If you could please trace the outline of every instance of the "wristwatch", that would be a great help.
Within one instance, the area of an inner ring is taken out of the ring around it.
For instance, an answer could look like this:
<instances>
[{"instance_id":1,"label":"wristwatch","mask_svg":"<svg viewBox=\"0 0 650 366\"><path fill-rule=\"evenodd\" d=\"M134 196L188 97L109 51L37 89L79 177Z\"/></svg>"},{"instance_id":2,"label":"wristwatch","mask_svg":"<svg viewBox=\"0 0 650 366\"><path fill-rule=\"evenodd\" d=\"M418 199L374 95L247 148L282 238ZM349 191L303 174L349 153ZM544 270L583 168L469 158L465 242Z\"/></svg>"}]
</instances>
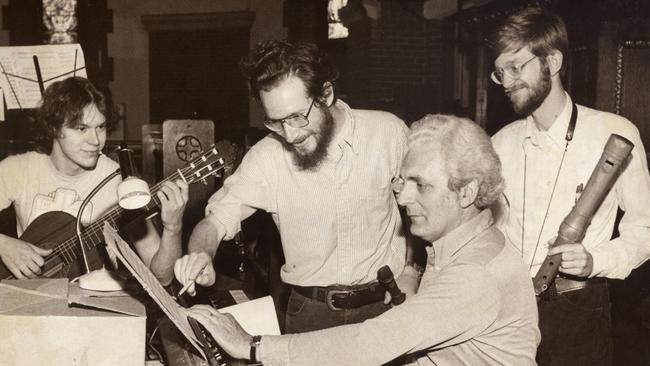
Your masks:
<instances>
[{"instance_id":1,"label":"wristwatch","mask_svg":"<svg viewBox=\"0 0 650 366\"><path fill-rule=\"evenodd\" d=\"M249 356L250 360L254 363L258 362L256 355L257 357L257 350L261 342L261 337L260 335L256 335L252 337L252 339L249 344L250 346L250 352Z\"/></svg>"}]
</instances>

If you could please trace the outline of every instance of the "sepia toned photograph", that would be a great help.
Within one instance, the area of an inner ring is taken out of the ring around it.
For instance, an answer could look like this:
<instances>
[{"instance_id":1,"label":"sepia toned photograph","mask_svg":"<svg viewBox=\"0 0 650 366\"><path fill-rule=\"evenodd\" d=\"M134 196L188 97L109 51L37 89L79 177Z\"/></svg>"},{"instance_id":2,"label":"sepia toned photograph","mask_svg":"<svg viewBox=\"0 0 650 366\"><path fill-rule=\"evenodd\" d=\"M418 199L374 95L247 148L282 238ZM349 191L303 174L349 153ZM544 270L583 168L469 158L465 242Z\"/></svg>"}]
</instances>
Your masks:
<instances>
[{"instance_id":1,"label":"sepia toned photograph","mask_svg":"<svg viewBox=\"0 0 650 366\"><path fill-rule=\"evenodd\" d=\"M650 366L650 140L650 0L0 0L0 366L235 366L242 365L423 366Z\"/></svg>"}]
</instances>

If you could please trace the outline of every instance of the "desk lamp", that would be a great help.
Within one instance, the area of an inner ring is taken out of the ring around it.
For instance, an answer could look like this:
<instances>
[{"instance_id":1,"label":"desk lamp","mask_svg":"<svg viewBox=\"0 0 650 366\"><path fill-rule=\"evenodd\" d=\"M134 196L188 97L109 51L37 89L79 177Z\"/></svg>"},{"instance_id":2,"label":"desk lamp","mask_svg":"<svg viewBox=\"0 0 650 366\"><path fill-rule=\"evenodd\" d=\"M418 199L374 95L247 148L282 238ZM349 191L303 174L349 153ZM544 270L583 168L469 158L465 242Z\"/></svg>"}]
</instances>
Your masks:
<instances>
[{"instance_id":1,"label":"desk lamp","mask_svg":"<svg viewBox=\"0 0 650 366\"><path fill-rule=\"evenodd\" d=\"M76 232L82 252L86 273L78 278L79 286L84 289L98 291L116 291L124 288L124 280L112 272L103 268L91 271L89 266L84 244L82 240L81 229L80 223L83 211L94 195L110 181L121 173L122 181L118 186L117 190L119 207L130 210L141 208L148 204L152 198L147 183L137 177L135 166L132 159L133 151L122 145L117 150L120 167L99 183L87 196L82 203L79 209L76 220Z\"/></svg>"}]
</instances>

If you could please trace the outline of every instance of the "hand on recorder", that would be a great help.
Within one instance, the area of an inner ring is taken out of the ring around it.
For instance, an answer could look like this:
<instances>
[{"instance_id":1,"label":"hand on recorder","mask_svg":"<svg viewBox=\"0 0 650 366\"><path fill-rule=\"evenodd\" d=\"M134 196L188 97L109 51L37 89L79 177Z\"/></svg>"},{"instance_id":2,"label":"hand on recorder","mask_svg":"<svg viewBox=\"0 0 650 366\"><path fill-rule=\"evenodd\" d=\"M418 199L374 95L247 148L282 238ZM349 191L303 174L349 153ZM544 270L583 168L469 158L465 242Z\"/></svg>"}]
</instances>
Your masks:
<instances>
[{"instance_id":1,"label":"hand on recorder","mask_svg":"<svg viewBox=\"0 0 650 366\"><path fill-rule=\"evenodd\" d=\"M12 238L8 236L0 235L0 256L2 260L11 273L18 279L31 278L36 278L41 272L41 268L44 263L44 257L51 253L53 249L43 249L31 244L18 239Z\"/></svg>"},{"instance_id":2,"label":"hand on recorder","mask_svg":"<svg viewBox=\"0 0 650 366\"><path fill-rule=\"evenodd\" d=\"M244 330L231 314L222 314L212 307L207 305L196 305L187 310L187 315L195 319L201 323L212 336L217 343L231 356L238 359L249 359L250 343L253 337Z\"/></svg>"},{"instance_id":3,"label":"hand on recorder","mask_svg":"<svg viewBox=\"0 0 650 366\"><path fill-rule=\"evenodd\" d=\"M585 278L592 274L593 268L593 257L581 243L570 243L568 244L562 244L551 248L548 253L549 257L560 253L561 257L561 261L559 269L560 272L567 274ZM549 241L549 245L552 245L555 241L555 237Z\"/></svg>"},{"instance_id":4,"label":"hand on recorder","mask_svg":"<svg viewBox=\"0 0 650 366\"><path fill-rule=\"evenodd\" d=\"M177 280L184 286L189 283L193 283L189 287L187 291L193 297L196 293L195 283L202 286L210 286L215 283L216 274L212 264L212 258L207 252L193 252L182 257L175 262L174 267L174 273Z\"/></svg>"}]
</instances>

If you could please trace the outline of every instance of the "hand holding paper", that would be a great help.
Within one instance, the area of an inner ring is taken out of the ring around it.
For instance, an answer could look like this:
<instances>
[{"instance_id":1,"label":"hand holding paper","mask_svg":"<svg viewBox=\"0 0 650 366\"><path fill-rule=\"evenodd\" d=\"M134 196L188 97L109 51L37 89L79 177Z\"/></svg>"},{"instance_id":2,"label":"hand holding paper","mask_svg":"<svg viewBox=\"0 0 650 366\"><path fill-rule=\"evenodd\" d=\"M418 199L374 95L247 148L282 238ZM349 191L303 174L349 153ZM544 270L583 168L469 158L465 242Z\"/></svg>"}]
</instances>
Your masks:
<instances>
[{"instance_id":1,"label":"hand holding paper","mask_svg":"<svg viewBox=\"0 0 650 366\"><path fill-rule=\"evenodd\" d=\"M227 313L223 314L210 306L206 305L195 305L188 311L188 315L201 323L209 332L217 343L231 356L238 359L249 359L249 346L252 336L246 332L232 315Z\"/></svg>"},{"instance_id":2,"label":"hand holding paper","mask_svg":"<svg viewBox=\"0 0 650 366\"><path fill-rule=\"evenodd\" d=\"M193 316L194 309L188 310L178 305L162 286L133 250L122 240L114 229L106 222L104 228L104 236L109 249L114 252L127 269L133 274L147 292L162 309L172 322L190 342L201 355L205 356L202 349L199 345L192 329L187 320L187 315ZM240 304L221 309L220 312L232 314L238 320L237 327L241 324L241 330L255 334L266 334L275 335L280 334L279 327L272 298L267 296ZM211 271L214 283L214 270L210 264L204 267L207 272ZM223 330L213 330L219 335ZM201 272L201 267L197 267L197 273ZM228 326L236 327L232 323ZM212 329L218 325L211 325ZM220 339L214 338L219 343ZM212 334L211 328L207 328ZM203 323L201 319L196 318Z\"/></svg>"}]
</instances>

